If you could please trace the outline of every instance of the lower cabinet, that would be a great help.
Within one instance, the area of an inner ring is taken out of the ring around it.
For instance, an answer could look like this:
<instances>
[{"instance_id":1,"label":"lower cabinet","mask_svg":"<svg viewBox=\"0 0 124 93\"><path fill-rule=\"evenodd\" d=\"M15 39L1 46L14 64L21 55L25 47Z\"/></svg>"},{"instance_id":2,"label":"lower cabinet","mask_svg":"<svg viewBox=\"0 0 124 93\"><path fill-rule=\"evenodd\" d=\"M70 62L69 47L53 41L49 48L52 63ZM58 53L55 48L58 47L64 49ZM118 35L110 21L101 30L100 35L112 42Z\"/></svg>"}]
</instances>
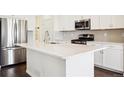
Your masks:
<instances>
[{"instance_id":1,"label":"lower cabinet","mask_svg":"<svg viewBox=\"0 0 124 93\"><path fill-rule=\"evenodd\" d=\"M116 71L120 71L123 72L124 71L123 64L123 54L124 56L123 52L123 48L121 49L117 48L119 49L115 48L108 48L108 49L96 52L95 55L95 60L94 58L95 62L95 65L100 67L107 68L110 70Z\"/></svg>"},{"instance_id":2,"label":"lower cabinet","mask_svg":"<svg viewBox=\"0 0 124 93\"><path fill-rule=\"evenodd\" d=\"M103 58L103 66L109 68L120 71L123 71L123 50L119 49L106 49L105 51L104 49Z\"/></svg>"},{"instance_id":3,"label":"lower cabinet","mask_svg":"<svg viewBox=\"0 0 124 93\"><path fill-rule=\"evenodd\" d=\"M95 57L94 59L95 65L102 66L103 62L103 51L101 50L96 52L95 51L95 55L94 53Z\"/></svg>"}]
</instances>

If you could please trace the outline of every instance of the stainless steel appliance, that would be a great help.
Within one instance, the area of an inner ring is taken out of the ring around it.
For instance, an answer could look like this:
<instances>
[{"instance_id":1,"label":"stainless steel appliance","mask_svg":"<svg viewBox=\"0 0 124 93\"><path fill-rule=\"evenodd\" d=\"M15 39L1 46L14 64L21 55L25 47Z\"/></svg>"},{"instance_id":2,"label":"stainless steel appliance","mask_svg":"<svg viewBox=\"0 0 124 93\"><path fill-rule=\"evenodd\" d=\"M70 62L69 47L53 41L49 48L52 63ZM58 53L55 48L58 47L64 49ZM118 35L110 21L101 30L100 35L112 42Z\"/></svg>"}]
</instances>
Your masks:
<instances>
[{"instance_id":1,"label":"stainless steel appliance","mask_svg":"<svg viewBox=\"0 0 124 93\"><path fill-rule=\"evenodd\" d=\"M26 49L22 47L16 46L16 43L26 43L27 41L27 21L25 20L20 20L12 18L0 18L0 33L1 43L0 41L1 49L0 53L1 55L0 54L1 60L1 66L3 66L15 64L22 62L25 62L26 60Z\"/></svg>"},{"instance_id":2,"label":"stainless steel appliance","mask_svg":"<svg viewBox=\"0 0 124 93\"><path fill-rule=\"evenodd\" d=\"M92 34L80 34L78 38L79 39L75 39L71 40L71 43L76 44L82 44L86 45L87 43L87 41L94 41L94 35Z\"/></svg>"},{"instance_id":3,"label":"stainless steel appliance","mask_svg":"<svg viewBox=\"0 0 124 93\"><path fill-rule=\"evenodd\" d=\"M84 20L79 20L75 21L75 29L78 30L90 30L91 26L91 22L90 19L82 19Z\"/></svg>"}]
</instances>

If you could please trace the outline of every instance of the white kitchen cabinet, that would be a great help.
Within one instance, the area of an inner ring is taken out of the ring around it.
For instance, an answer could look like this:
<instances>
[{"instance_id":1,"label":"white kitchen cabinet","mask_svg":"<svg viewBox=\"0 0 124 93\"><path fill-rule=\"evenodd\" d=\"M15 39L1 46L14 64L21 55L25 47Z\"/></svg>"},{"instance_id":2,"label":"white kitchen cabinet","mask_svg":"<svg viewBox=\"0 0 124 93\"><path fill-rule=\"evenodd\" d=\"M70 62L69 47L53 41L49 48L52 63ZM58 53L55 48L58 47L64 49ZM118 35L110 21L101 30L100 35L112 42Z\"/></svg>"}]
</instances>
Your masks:
<instances>
[{"instance_id":1,"label":"white kitchen cabinet","mask_svg":"<svg viewBox=\"0 0 124 93\"><path fill-rule=\"evenodd\" d=\"M91 30L96 29L113 29L124 28L124 16L120 15L95 15L88 17L91 18ZM84 18L89 18L85 16L84 16Z\"/></svg>"},{"instance_id":2,"label":"white kitchen cabinet","mask_svg":"<svg viewBox=\"0 0 124 93\"><path fill-rule=\"evenodd\" d=\"M75 19L78 19L76 17L69 15L62 15L60 16L54 16L54 31L70 31L75 30Z\"/></svg>"},{"instance_id":3,"label":"white kitchen cabinet","mask_svg":"<svg viewBox=\"0 0 124 93\"><path fill-rule=\"evenodd\" d=\"M73 15L73 20L82 20L82 16L78 15Z\"/></svg>"},{"instance_id":4,"label":"white kitchen cabinet","mask_svg":"<svg viewBox=\"0 0 124 93\"><path fill-rule=\"evenodd\" d=\"M91 16L91 29L113 29L124 28L124 16L122 15L101 15L99 16Z\"/></svg>"},{"instance_id":5,"label":"white kitchen cabinet","mask_svg":"<svg viewBox=\"0 0 124 93\"><path fill-rule=\"evenodd\" d=\"M68 16L62 15L64 16L59 16L58 20L57 20L59 24L58 25L59 30L62 31L68 30L72 28L69 28L69 24L70 26L69 21L70 21Z\"/></svg>"},{"instance_id":6,"label":"white kitchen cabinet","mask_svg":"<svg viewBox=\"0 0 124 93\"><path fill-rule=\"evenodd\" d=\"M91 17L91 15L83 15L82 14L81 19L90 19Z\"/></svg>"},{"instance_id":7,"label":"white kitchen cabinet","mask_svg":"<svg viewBox=\"0 0 124 93\"><path fill-rule=\"evenodd\" d=\"M112 70L119 71L123 72L124 71L123 66L123 54L124 56L123 52L123 48L120 46L113 46L113 47L100 51L96 52L95 55L95 60L94 58L95 62L95 65L99 67L103 67L101 68Z\"/></svg>"},{"instance_id":8,"label":"white kitchen cabinet","mask_svg":"<svg viewBox=\"0 0 124 93\"><path fill-rule=\"evenodd\" d=\"M112 23L112 17L109 15L102 15L98 16L100 17L99 21L100 19L100 29L108 29L112 28L113 24Z\"/></svg>"},{"instance_id":9,"label":"white kitchen cabinet","mask_svg":"<svg viewBox=\"0 0 124 93\"><path fill-rule=\"evenodd\" d=\"M112 24L113 24L112 28L124 28L124 16L120 15L114 15L116 16L112 16Z\"/></svg>"},{"instance_id":10,"label":"white kitchen cabinet","mask_svg":"<svg viewBox=\"0 0 124 93\"><path fill-rule=\"evenodd\" d=\"M96 29L100 29L100 16L96 15L92 15L94 16L91 16L91 30Z\"/></svg>"},{"instance_id":11,"label":"white kitchen cabinet","mask_svg":"<svg viewBox=\"0 0 124 93\"><path fill-rule=\"evenodd\" d=\"M119 44L119 46L117 42L117 44L115 43L116 44L111 43L107 43L97 42L99 43L95 42L87 42L87 45L104 45L109 47L107 49L95 52L94 57L94 62L95 66L105 69L114 71L118 71L123 72L124 70L124 66L123 68L124 62L124 50L123 52L124 48L123 44Z\"/></svg>"},{"instance_id":12,"label":"white kitchen cabinet","mask_svg":"<svg viewBox=\"0 0 124 93\"><path fill-rule=\"evenodd\" d=\"M114 49L110 48L103 51L104 52L103 55L103 66L108 68L120 71L123 71L123 50L121 49Z\"/></svg>"},{"instance_id":13,"label":"white kitchen cabinet","mask_svg":"<svg viewBox=\"0 0 124 93\"><path fill-rule=\"evenodd\" d=\"M100 66L102 66L103 62L103 51L101 50L102 51L98 51L94 53L94 57L96 57L94 59L95 65Z\"/></svg>"},{"instance_id":14,"label":"white kitchen cabinet","mask_svg":"<svg viewBox=\"0 0 124 93\"><path fill-rule=\"evenodd\" d=\"M26 16L27 22L28 20L28 24L27 27L28 25L28 30L36 31L35 30L35 16L31 15L30 16Z\"/></svg>"}]
</instances>

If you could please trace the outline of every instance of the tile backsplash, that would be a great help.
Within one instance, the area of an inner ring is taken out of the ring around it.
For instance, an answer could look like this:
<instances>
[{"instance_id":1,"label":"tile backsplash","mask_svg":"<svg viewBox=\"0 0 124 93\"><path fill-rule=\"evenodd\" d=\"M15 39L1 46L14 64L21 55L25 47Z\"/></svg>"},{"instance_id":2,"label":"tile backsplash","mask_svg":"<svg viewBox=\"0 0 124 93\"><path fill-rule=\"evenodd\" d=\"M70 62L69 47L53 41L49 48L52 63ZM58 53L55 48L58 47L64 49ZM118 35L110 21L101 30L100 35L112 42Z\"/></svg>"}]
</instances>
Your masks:
<instances>
[{"instance_id":1,"label":"tile backsplash","mask_svg":"<svg viewBox=\"0 0 124 93\"><path fill-rule=\"evenodd\" d=\"M95 38L95 41L108 42L113 42L124 43L124 30L104 30L100 31L71 31L65 32L67 31L61 32L56 32L55 35L54 39L61 40L69 41L73 39L77 39L79 34L94 34Z\"/></svg>"}]
</instances>

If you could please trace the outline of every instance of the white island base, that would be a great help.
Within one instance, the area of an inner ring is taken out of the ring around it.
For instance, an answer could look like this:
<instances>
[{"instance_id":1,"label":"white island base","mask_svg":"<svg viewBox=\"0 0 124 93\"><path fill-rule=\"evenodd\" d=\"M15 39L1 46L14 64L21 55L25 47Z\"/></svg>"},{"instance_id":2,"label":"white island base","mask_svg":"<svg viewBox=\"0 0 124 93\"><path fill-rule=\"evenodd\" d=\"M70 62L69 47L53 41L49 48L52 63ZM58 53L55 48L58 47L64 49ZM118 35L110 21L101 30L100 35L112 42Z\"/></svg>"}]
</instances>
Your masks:
<instances>
[{"instance_id":1,"label":"white island base","mask_svg":"<svg viewBox=\"0 0 124 93\"><path fill-rule=\"evenodd\" d=\"M88 45L64 44L50 44L46 45L36 44L32 45L25 43L21 43L23 44L17 44L19 45L26 48L27 50L27 67L26 71L30 76L35 77L93 77L94 75L94 52L102 50L107 48L107 47L99 45Z\"/></svg>"},{"instance_id":2,"label":"white island base","mask_svg":"<svg viewBox=\"0 0 124 93\"><path fill-rule=\"evenodd\" d=\"M30 76L37 77L78 77L76 76L80 77L80 76L82 77L87 76L85 77L89 76L93 77L94 75L94 52L90 52L90 53L88 52L76 55L72 57L66 58L68 59L63 59L59 57L51 55L49 55L45 53L30 49L27 49L27 72Z\"/></svg>"}]
</instances>

